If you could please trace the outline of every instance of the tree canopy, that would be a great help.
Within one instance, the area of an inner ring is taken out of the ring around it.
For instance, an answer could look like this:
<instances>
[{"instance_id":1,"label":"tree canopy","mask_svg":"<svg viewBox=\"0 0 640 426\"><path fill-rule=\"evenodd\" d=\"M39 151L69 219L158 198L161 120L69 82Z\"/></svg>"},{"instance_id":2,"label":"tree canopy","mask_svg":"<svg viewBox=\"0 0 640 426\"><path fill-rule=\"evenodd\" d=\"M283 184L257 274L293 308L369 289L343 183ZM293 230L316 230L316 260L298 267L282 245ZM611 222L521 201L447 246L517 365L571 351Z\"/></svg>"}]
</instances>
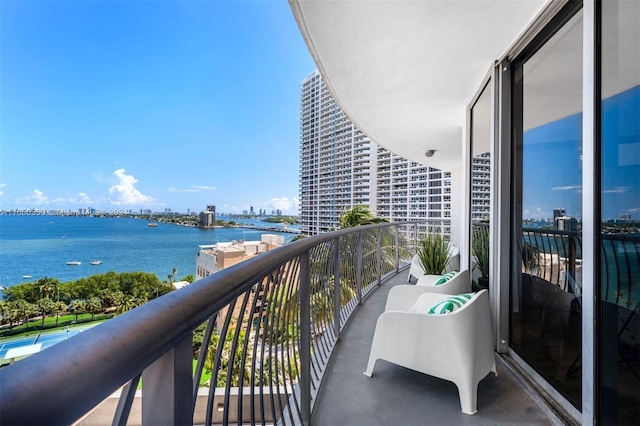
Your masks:
<instances>
[{"instance_id":1,"label":"tree canopy","mask_svg":"<svg viewBox=\"0 0 640 426\"><path fill-rule=\"evenodd\" d=\"M349 209L342 212L339 218L339 226L341 229L364 225L388 222L387 219L375 216L370 210L368 206L362 205L357 205Z\"/></svg>"}]
</instances>

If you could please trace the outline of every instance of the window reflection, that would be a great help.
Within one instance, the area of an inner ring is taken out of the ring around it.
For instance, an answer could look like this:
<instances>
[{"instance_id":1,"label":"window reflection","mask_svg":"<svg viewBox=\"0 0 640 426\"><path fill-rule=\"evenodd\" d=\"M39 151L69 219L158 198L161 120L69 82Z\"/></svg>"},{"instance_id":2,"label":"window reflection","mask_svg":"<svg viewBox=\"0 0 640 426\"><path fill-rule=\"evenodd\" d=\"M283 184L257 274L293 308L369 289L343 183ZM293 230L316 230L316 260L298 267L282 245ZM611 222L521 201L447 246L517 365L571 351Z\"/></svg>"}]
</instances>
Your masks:
<instances>
[{"instance_id":1,"label":"window reflection","mask_svg":"<svg viewBox=\"0 0 640 426\"><path fill-rule=\"evenodd\" d=\"M602 420L604 424L640 424L640 163L640 1L607 1L602 3L602 74L601 195L602 241L600 249L601 268L601 316L599 320L602 346L600 352L601 372Z\"/></svg>"},{"instance_id":2,"label":"window reflection","mask_svg":"<svg viewBox=\"0 0 640 426\"><path fill-rule=\"evenodd\" d=\"M513 262L517 271L512 279L511 300L511 346L520 356L572 403L579 408L581 404L581 324L582 258L581 252L582 188L582 12L572 18L538 50L523 62L516 65L514 90L515 108L521 107L520 114L515 116L516 162L514 172L516 177L515 210L517 229Z\"/></svg>"},{"instance_id":3,"label":"window reflection","mask_svg":"<svg viewBox=\"0 0 640 426\"><path fill-rule=\"evenodd\" d=\"M472 154L471 165L471 223L472 227L471 238L471 258L473 286L475 290L489 287L489 268L490 260L489 239L491 196L491 163L490 146L492 138L492 121L491 117L492 81L488 81L471 110L471 150Z\"/></svg>"}]
</instances>

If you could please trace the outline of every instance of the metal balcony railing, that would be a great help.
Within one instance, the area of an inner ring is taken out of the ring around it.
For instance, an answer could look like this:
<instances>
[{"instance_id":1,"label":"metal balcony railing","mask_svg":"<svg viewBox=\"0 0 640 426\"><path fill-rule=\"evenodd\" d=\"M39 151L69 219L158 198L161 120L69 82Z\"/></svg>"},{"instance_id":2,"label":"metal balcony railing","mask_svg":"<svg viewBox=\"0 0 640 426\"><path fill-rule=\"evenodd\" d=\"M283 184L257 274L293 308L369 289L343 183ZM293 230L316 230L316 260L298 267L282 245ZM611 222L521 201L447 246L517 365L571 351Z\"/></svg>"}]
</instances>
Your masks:
<instances>
[{"instance_id":1,"label":"metal balcony railing","mask_svg":"<svg viewBox=\"0 0 640 426\"><path fill-rule=\"evenodd\" d=\"M523 228L523 271L537 275L571 293L581 293L582 281L582 238L580 232L529 228ZM638 311L640 307L640 287L637 280L640 275L640 237L636 234L626 234L602 233L600 251L602 272L601 279L601 295L603 300Z\"/></svg>"},{"instance_id":2,"label":"metal balcony railing","mask_svg":"<svg viewBox=\"0 0 640 426\"><path fill-rule=\"evenodd\" d=\"M266 253L216 273L123 314L28 358L0 370L0 424L70 424L82 419L85 424L119 394L117 401L110 410L113 425L134 424L308 424L326 367L344 326L363 298L386 279L408 265L420 235L433 229L447 228L449 223L438 222L411 222L363 226L306 238Z\"/></svg>"}]
</instances>

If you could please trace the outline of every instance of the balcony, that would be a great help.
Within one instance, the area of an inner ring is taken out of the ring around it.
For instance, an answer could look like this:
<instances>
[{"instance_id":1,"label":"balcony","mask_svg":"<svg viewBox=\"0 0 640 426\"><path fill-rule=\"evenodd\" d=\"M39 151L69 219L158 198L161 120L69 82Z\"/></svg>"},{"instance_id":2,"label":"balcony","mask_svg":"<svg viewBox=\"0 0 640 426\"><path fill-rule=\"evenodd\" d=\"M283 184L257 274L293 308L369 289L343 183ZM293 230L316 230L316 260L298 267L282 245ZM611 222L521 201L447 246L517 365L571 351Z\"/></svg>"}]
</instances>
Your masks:
<instances>
[{"instance_id":1,"label":"balcony","mask_svg":"<svg viewBox=\"0 0 640 426\"><path fill-rule=\"evenodd\" d=\"M419 234L449 225L442 221L361 226L307 238L245 261L150 302L42 352L0 370L1 424L70 424L82 419L79 424L197 424L260 423L333 425L338 424L509 424L523 421L549 425L558 421L502 360L498 359L498 377L488 376L478 385L478 413L472 417L461 413L456 385L379 360L372 378L363 376L377 316L381 315L389 288L406 282L406 271ZM215 386L199 387L205 376ZM194 353L199 354L193 369Z\"/></svg>"}]
</instances>

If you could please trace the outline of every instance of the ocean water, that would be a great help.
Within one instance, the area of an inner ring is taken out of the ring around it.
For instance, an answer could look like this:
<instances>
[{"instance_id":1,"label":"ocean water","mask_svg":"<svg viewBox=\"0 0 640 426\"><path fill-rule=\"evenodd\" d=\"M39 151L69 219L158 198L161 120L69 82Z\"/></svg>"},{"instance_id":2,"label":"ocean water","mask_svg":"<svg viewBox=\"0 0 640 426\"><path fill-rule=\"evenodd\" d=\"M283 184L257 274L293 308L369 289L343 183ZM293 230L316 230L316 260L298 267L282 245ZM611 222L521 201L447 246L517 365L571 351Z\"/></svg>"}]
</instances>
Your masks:
<instances>
[{"instance_id":1,"label":"ocean water","mask_svg":"<svg viewBox=\"0 0 640 426\"><path fill-rule=\"evenodd\" d=\"M287 242L294 238L294 234L260 231L243 228L226 228L202 229L159 223L157 227L148 227L146 220L130 218L72 217L60 216L6 216L0 216L0 285L8 287L23 282L30 282L45 276L57 278L64 282L110 271L121 272L143 271L153 273L163 280L177 268L176 278L179 279L189 274L195 275L195 263L199 245L236 240L259 240L263 233L284 235ZM274 224L246 220L245 223L269 226ZM89 265L91 260L102 260L102 265ZM68 266L67 261L80 261L80 265Z\"/></svg>"}]
</instances>

